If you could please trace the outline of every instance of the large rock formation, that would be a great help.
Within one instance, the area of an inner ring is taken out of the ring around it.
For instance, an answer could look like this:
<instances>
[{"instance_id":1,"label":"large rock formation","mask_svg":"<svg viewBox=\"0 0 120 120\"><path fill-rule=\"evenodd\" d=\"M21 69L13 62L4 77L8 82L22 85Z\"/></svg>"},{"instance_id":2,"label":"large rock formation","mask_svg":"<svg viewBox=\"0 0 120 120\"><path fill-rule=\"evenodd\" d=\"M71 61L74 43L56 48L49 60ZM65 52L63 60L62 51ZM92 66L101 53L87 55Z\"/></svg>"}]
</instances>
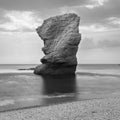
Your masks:
<instances>
[{"instance_id":1,"label":"large rock formation","mask_svg":"<svg viewBox=\"0 0 120 120\"><path fill-rule=\"evenodd\" d=\"M79 23L80 19L76 14L72 14L66 14L49 18L50 19L46 19L43 23L42 26L38 27L36 30L38 34L44 42L44 46L42 49L43 53L44 51L45 56L41 59L42 65L37 66L35 69L34 73L37 74L44 74L42 75L48 74L53 75L64 74L68 74L75 73L77 62L76 53L78 49L78 45L81 39L81 34L79 34Z\"/></svg>"}]
</instances>

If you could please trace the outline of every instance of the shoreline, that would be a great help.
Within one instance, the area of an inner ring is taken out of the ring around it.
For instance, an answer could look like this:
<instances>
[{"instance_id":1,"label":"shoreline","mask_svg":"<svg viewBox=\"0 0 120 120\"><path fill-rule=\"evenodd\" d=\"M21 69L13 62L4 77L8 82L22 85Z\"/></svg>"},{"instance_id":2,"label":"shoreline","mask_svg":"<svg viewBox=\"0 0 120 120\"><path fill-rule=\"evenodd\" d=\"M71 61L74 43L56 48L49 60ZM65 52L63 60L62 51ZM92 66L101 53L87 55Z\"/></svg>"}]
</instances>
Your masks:
<instances>
[{"instance_id":1,"label":"shoreline","mask_svg":"<svg viewBox=\"0 0 120 120\"><path fill-rule=\"evenodd\" d=\"M23 109L11 111L3 112L0 113L0 119L3 120L39 120L37 119L42 120L67 120L65 119L74 120L82 119L85 120L95 120L93 119L102 120L113 120L120 119L120 96L113 96L110 98L97 99L82 101L78 101L66 103L64 103L56 105L52 105L40 107L36 107Z\"/></svg>"}]
</instances>

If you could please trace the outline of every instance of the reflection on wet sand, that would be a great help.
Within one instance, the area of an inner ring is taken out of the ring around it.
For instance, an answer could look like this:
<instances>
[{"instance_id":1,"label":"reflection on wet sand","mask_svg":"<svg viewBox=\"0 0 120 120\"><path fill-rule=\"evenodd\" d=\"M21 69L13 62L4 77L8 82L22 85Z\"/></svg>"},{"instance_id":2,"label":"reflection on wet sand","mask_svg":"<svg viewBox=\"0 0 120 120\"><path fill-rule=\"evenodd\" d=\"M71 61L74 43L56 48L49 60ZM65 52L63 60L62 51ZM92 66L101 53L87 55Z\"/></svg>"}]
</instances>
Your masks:
<instances>
[{"instance_id":1,"label":"reflection on wet sand","mask_svg":"<svg viewBox=\"0 0 120 120\"><path fill-rule=\"evenodd\" d=\"M120 77L118 76L114 76L95 75L87 74L89 75L84 74L80 74L63 76L41 76L28 73L23 73L25 74L1 74L0 77L0 111L4 111L14 109L18 109L27 107L40 106L44 106L59 103L74 101L82 100L95 99L101 98L108 97L117 93L118 94L120 90Z\"/></svg>"},{"instance_id":2,"label":"reflection on wet sand","mask_svg":"<svg viewBox=\"0 0 120 120\"><path fill-rule=\"evenodd\" d=\"M54 104L64 102L72 101L76 99L76 92L77 94L76 87L76 79L75 75L57 76L41 76L30 74L11 74L9 77L3 76L3 80L5 78L7 79L1 84L0 85L1 86L0 89L0 111L4 111L13 109L17 109L26 107L37 106L42 106ZM6 102L7 100L7 104ZM11 102L12 100L12 104Z\"/></svg>"},{"instance_id":3,"label":"reflection on wet sand","mask_svg":"<svg viewBox=\"0 0 120 120\"><path fill-rule=\"evenodd\" d=\"M44 84L43 85L43 94L46 95L52 96L51 97L43 99L43 103L41 104L52 104L70 101L72 101L76 99L77 92L76 89L76 79L75 75L68 75L64 76L42 76Z\"/></svg>"},{"instance_id":4,"label":"reflection on wet sand","mask_svg":"<svg viewBox=\"0 0 120 120\"><path fill-rule=\"evenodd\" d=\"M41 77L43 78L44 85L43 83L44 87L43 85L44 91L43 95L44 94L48 94L47 95L51 94L55 94L68 93L75 93L76 89L76 84L75 75L68 75L64 76L45 76Z\"/></svg>"}]
</instances>

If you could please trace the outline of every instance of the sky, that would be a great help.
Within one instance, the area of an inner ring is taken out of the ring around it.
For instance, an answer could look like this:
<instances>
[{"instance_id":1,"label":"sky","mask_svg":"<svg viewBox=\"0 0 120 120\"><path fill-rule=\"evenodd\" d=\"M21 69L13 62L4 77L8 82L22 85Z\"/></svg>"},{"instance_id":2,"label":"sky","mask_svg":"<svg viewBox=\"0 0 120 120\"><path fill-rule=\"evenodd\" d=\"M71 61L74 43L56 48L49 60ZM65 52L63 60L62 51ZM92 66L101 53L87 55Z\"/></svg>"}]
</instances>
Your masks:
<instances>
[{"instance_id":1,"label":"sky","mask_svg":"<svg viewBox=\"0 0 120 120\"><path fill-rule=\"evenodd\" d=\"M119 14L120 8L120 0L0 0L0 64L39 64L41 59L44 55L41 50L43 46L43 42L37 34L35 29L43 23L43 20L53 16L59 15L67 13L75 13L80 16L80 23L79 30L82 36L81 43L80 43L77 55L79 65L80 64L120 64L120 12Z\"/></svg>"}]
</instances>

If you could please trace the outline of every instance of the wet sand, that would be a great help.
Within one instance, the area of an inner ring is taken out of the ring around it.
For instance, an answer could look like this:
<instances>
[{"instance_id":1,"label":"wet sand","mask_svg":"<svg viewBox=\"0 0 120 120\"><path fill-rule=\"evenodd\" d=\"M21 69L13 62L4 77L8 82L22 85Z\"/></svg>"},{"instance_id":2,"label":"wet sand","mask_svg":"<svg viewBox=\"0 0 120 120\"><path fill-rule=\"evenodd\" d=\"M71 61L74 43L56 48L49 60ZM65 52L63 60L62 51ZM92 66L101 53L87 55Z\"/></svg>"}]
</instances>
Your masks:
<instances>
[{"instance_id":1,"label":"wet sand","mask_svg":"<svg viewBox=\"0 0 120 120\"><path fill-rule=\"evenodd\" d=\"M48 106L44 107L36 107L27 109L23 109L14 111L2 112L0 114L0 120L119 120L120 118L120 96L115 96L110 98L98 99L90 100L73 102L61 104Z\"/></svg>"},{"instance_id":2,"label":"wet sand","mask_svg":"<svg viewBox=\"0 0 120 120\"><path fill-rule=\"evenodd\" d=\"M80 101L102 98L110 97L116 95L116 93L119 94L120 88L120 77L118 76L113 76L109 75L105 76L100 74L98 75L94 75L88 74L88 75L81 73L74 76L50 76L38 76L31 73L10 73L8 74L0 74L0 112L4 111L22 108L25 107L39 106L43 106L55 104L60 104L65 102Z\"/></svg>"}]
</instances>

